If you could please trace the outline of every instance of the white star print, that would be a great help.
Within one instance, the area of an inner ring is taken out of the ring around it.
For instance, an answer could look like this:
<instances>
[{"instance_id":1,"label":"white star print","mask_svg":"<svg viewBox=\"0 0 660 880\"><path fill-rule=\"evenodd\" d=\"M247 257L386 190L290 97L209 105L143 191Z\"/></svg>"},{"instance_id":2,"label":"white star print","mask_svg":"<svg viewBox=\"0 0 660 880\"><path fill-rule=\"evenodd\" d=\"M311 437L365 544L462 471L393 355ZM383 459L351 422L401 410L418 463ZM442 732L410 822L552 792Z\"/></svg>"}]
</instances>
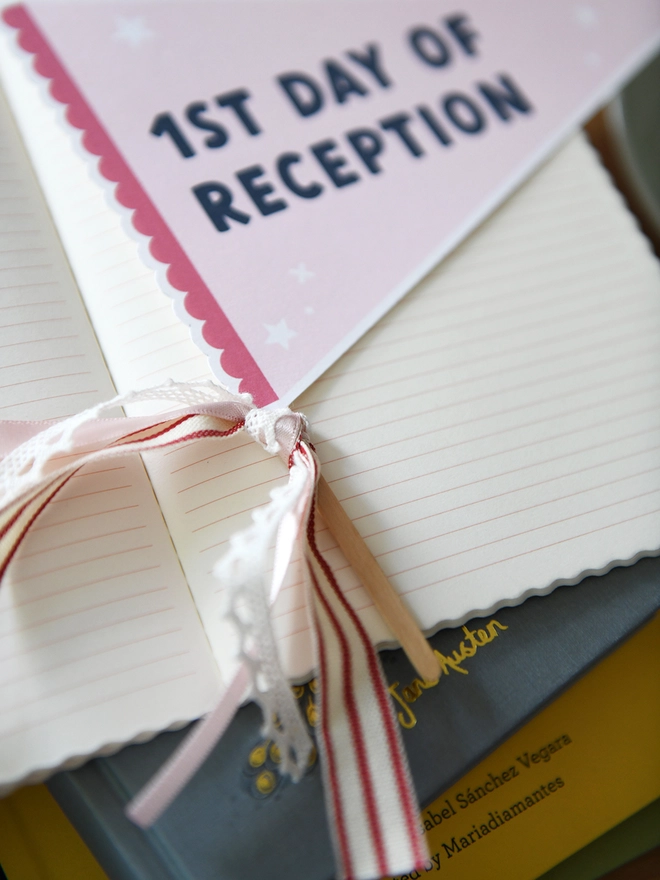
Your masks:
<instances>
[{"instance_id":1,"label":"white star print","mask_svg":"<svg viewBox=\"0 0 660 880\"><path fill-rule=\"evenodd\" d=\"M598 15L596 11L593 7L585 5L577 5L574 11L576 20L585 28L592 28L598 23Z\"/></svg>"},{"instance_id":2,"label":"white star print","mask_svg":"<svg viewBox=\"0 0 660 880\"><path fill-rule=\"evenodd\" d=\"M289 274L291 274L297 277L300 284L304 283L311 278L315 277L315 273L312 272L307 269L304 263L300 263L296 268L289 270Z\"/></svg>"},{"instance_id":3,"label":"white star print","mask_svg":"<svg viewBox=\"0 0 660 880\"><path fill-rule=\"evenodd\" d=\"M313 315L315 312L314 308L311 306L306 306L304 310L305 314L309 315Z\"/></svg>"},{"instance_id":4,"label":"white star print","mask_svg":"<svg viewBox=\"0 0 660 880\"><path fill-rule=\"evenodd\" d=\"M285 319L283 318L275 325L263 324L268 332L268 336L266 340L266 344L280 344L284 349L289 350L289 341L298 335L295 331L289 328Z\"/></svg>"},{"instance_id":5,"label":"white star print","mask_svg":"<svg viewBox=\"0 0 660 880\"><path fill-rule=\"evenodd\" d=\"M586 65L593 68L599 66L601 62L601 56L596 52L593 51L586 54L584 60Z\"/></svg>"},{"instance_id":6,"label":"white star print","mask_svg":"<svg viewBox=\"0 0 660 880\"><path fill-rule=\"evenodd\" d=\"M140 47L144 42L153 38L154 34L146 25L142 17L134 17L130 18L122 17L118 17L116 21L116 29L113 35L114 39L128 44L133 48Z\"/></svg>"}]
</instances>

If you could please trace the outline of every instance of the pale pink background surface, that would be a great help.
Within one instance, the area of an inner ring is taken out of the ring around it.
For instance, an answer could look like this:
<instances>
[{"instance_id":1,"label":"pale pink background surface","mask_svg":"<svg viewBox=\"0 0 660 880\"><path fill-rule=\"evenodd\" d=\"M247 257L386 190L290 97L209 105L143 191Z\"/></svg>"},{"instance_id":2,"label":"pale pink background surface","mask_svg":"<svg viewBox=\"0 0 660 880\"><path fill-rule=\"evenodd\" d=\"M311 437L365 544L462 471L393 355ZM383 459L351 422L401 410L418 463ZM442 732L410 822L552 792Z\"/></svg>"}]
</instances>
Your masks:
<instances>
[{"instance_id":1,"label":"pale pink background surface","mask_svg":"<svg viewBox=\"0 0 660 880\"><path fill-rule=\"evenodd\" d=\"M344 2L249 2L129 4L30 3L28 7L62 62L280 398L289 402L368 328L508 192L578 122L589 115L652 50L660 38L660 4L655 0L602 0L593 3L471 0L462 9L479 35L476 57L467 57L439 25L440 17L458 12L455 4L428 0ZM410 126L426 153L414 159L394 134L383 133L382 174L372 175L342 137L355 127L378 128L377 120L400 110L411 114L420 103L431 107L455 140L450 148L443 147L417 118ZM313 117L300 118L274 79L279 72L304 71L326 86L320 61L329 57L340 61L370 90L367 96L350 95L345 104L336 104L325 86L326 107ZM215 179L234 190L236 206L253 217L248 225L232 223L230 232L218 233L191 193L191 187ZM506 124L476 94L475 81L492 82L498 73L509 73L534 106L533 114L513 113ZM236 171L260 163L288 209L263 218L234 177ZM488 120L486 130L476 135L462 133L441 116L439 96L456 89L476 100ZM415 24L439 29L453 51L453 63L439 69L424 65L407 46L406 35ZM332 137L361 181L337 190L308 149L311 143ZM305 160L293 169L300 182L319 181L325 194L313 200L299 199L282 185L274 168L274 159L285 150L302 153ZM204 148L205 133L184 122L183 109L193 101L207 101L211 117L227 125L231 140L218 150ZM213 107L214 96L242 86L252 93L249 106L264 132L250 138L229 109ZM168 110L175 116L198 155L184 161L166 135L158 139L148 133L154 116ZM348 59L345 51L360 48L375 41L393 85L383 90L368 72ZM116 38L120 19L139 19L149 35L138 46ZM269 344L267 327L283 320L294 333L287 345ZM302 283L290 271L302 263L313 275Z\"/></svg>"}]
</instances>

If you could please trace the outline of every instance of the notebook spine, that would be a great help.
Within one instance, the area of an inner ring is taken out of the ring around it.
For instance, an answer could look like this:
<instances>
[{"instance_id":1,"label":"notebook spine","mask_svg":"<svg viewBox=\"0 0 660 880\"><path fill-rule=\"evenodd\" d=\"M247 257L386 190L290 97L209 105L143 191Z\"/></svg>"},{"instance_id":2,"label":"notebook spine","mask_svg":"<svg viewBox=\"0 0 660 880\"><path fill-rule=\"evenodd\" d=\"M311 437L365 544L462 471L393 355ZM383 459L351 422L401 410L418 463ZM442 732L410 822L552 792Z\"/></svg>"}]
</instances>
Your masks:
<instances>
[{"instance_id":1,"label":"notebook spine","mask_svg":"<svg viewBox=\"0 0 660 880\"><path fill-rule=\"evenodd\" d=\"M59 773L48 782L49 789L91 851L110 880L145 880L157 877L161 880L189 880L189 873L181 871L159 852L158 841L129 823L124 814L124 806L120 795L104 773L102 765L95 760L73 773Z\"/></svg>"}]
</instances>

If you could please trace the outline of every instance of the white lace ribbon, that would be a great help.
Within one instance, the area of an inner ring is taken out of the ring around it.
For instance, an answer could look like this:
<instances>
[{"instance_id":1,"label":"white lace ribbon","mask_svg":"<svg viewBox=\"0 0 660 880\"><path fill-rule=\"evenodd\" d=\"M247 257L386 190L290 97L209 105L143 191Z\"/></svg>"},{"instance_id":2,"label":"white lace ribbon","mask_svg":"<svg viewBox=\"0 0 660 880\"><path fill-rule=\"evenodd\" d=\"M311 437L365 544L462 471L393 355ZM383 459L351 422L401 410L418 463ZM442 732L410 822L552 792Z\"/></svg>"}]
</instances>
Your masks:
<instances>
[{"instance_id":1,"label":"white lace ribbon","mask_svg":"<svg viewBox=\"0 0 660 880\"><path fill-rule=\"evenodd\" d=\"M306 418L289 410L256 410L249 395L236 395L213 383L168 384L158 388L122 395L59 423L7 422L0 424L0 564L1 579L26 533L44 508L80 468L99 459L140 452L211 436L220 439L243 429L272 454L278 454L288 467L289 482L271 492L270 503L254 512L251 525L231 538L229 550L214 568L229 595L229 614L240 634L240 666L216 708L201 722L128 809L128 815L142 827L153 823L200 766L226 728L250 685L252 694L262 707L266 735L277 743L282 757L282 770L297 780L307 768L312 744L279 661L270 614L297 542L301 545L308 578L308 598L316 644L320 697L319 747L337 862L346 878L366 878L401 873L423 865L425 855L407 763L378 659L362 626L318 550L314 537L314 496L319 467L308 438ZM101 416L118 406L154 399L182 407L164 415L114 419ZM266 576L272 546L275 550L271 577Z\"/></svg>"}]
</instances>

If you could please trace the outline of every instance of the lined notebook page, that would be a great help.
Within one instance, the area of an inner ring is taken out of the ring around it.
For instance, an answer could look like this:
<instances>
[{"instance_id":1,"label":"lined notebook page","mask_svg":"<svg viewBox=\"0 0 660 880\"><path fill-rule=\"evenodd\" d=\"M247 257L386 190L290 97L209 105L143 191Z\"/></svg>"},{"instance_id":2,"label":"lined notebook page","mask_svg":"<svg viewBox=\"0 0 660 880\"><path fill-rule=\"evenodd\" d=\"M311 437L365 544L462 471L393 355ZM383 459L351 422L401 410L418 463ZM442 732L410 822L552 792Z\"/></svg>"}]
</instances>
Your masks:
<instances>
[{"instance_id":1,"label":"lined notebook page","mask_svg":"<svg viewBox=\"0 0 660 880\"><path fill-rule=\"evenodd\" d=\"M658 548L660 498L659 357L655 343L660 313L658 266L588 147L578 139L567 147L295 404L311 417L325 475L395 586L407 599L424 628L429 630L552 588ZM208 376L208 370L137 256L137 248L108 212L94 229L85 219L84 204L100 197L64 133L48 123L56 114L23 82L18 113L34 147L47 143L48 153L35 148L34 159L52 204L94 323L118 386ZM282 477L282 465L239 437L221 448L202 444L149 458L149 471L215 653L224 669L230 640L217 618L222 591L210 574L232 531L248 522L250 511ZM276 622L289 672L301 677L312 660L302 587L294 571L276 608ZM319 537L329 559L376 642L386 643L390 638L328 532Z\"/></svg>"},{"instance_id":2,"label":"lined notebook page","mask_svg":"<svg viewBox=\"0 0 660 880\"><path fill-rule=\"evenodd\" d=\"M11 566L0 593L0 791L77 758L194 717L207 710L219 687L215 666L150 485L139 459L87 467L72 479L36 523ZM0 412L1 418L34 419L65 417L112 395L114 390L44 204L4 102L0 96Z\"/></svg>"}]
</instances>

